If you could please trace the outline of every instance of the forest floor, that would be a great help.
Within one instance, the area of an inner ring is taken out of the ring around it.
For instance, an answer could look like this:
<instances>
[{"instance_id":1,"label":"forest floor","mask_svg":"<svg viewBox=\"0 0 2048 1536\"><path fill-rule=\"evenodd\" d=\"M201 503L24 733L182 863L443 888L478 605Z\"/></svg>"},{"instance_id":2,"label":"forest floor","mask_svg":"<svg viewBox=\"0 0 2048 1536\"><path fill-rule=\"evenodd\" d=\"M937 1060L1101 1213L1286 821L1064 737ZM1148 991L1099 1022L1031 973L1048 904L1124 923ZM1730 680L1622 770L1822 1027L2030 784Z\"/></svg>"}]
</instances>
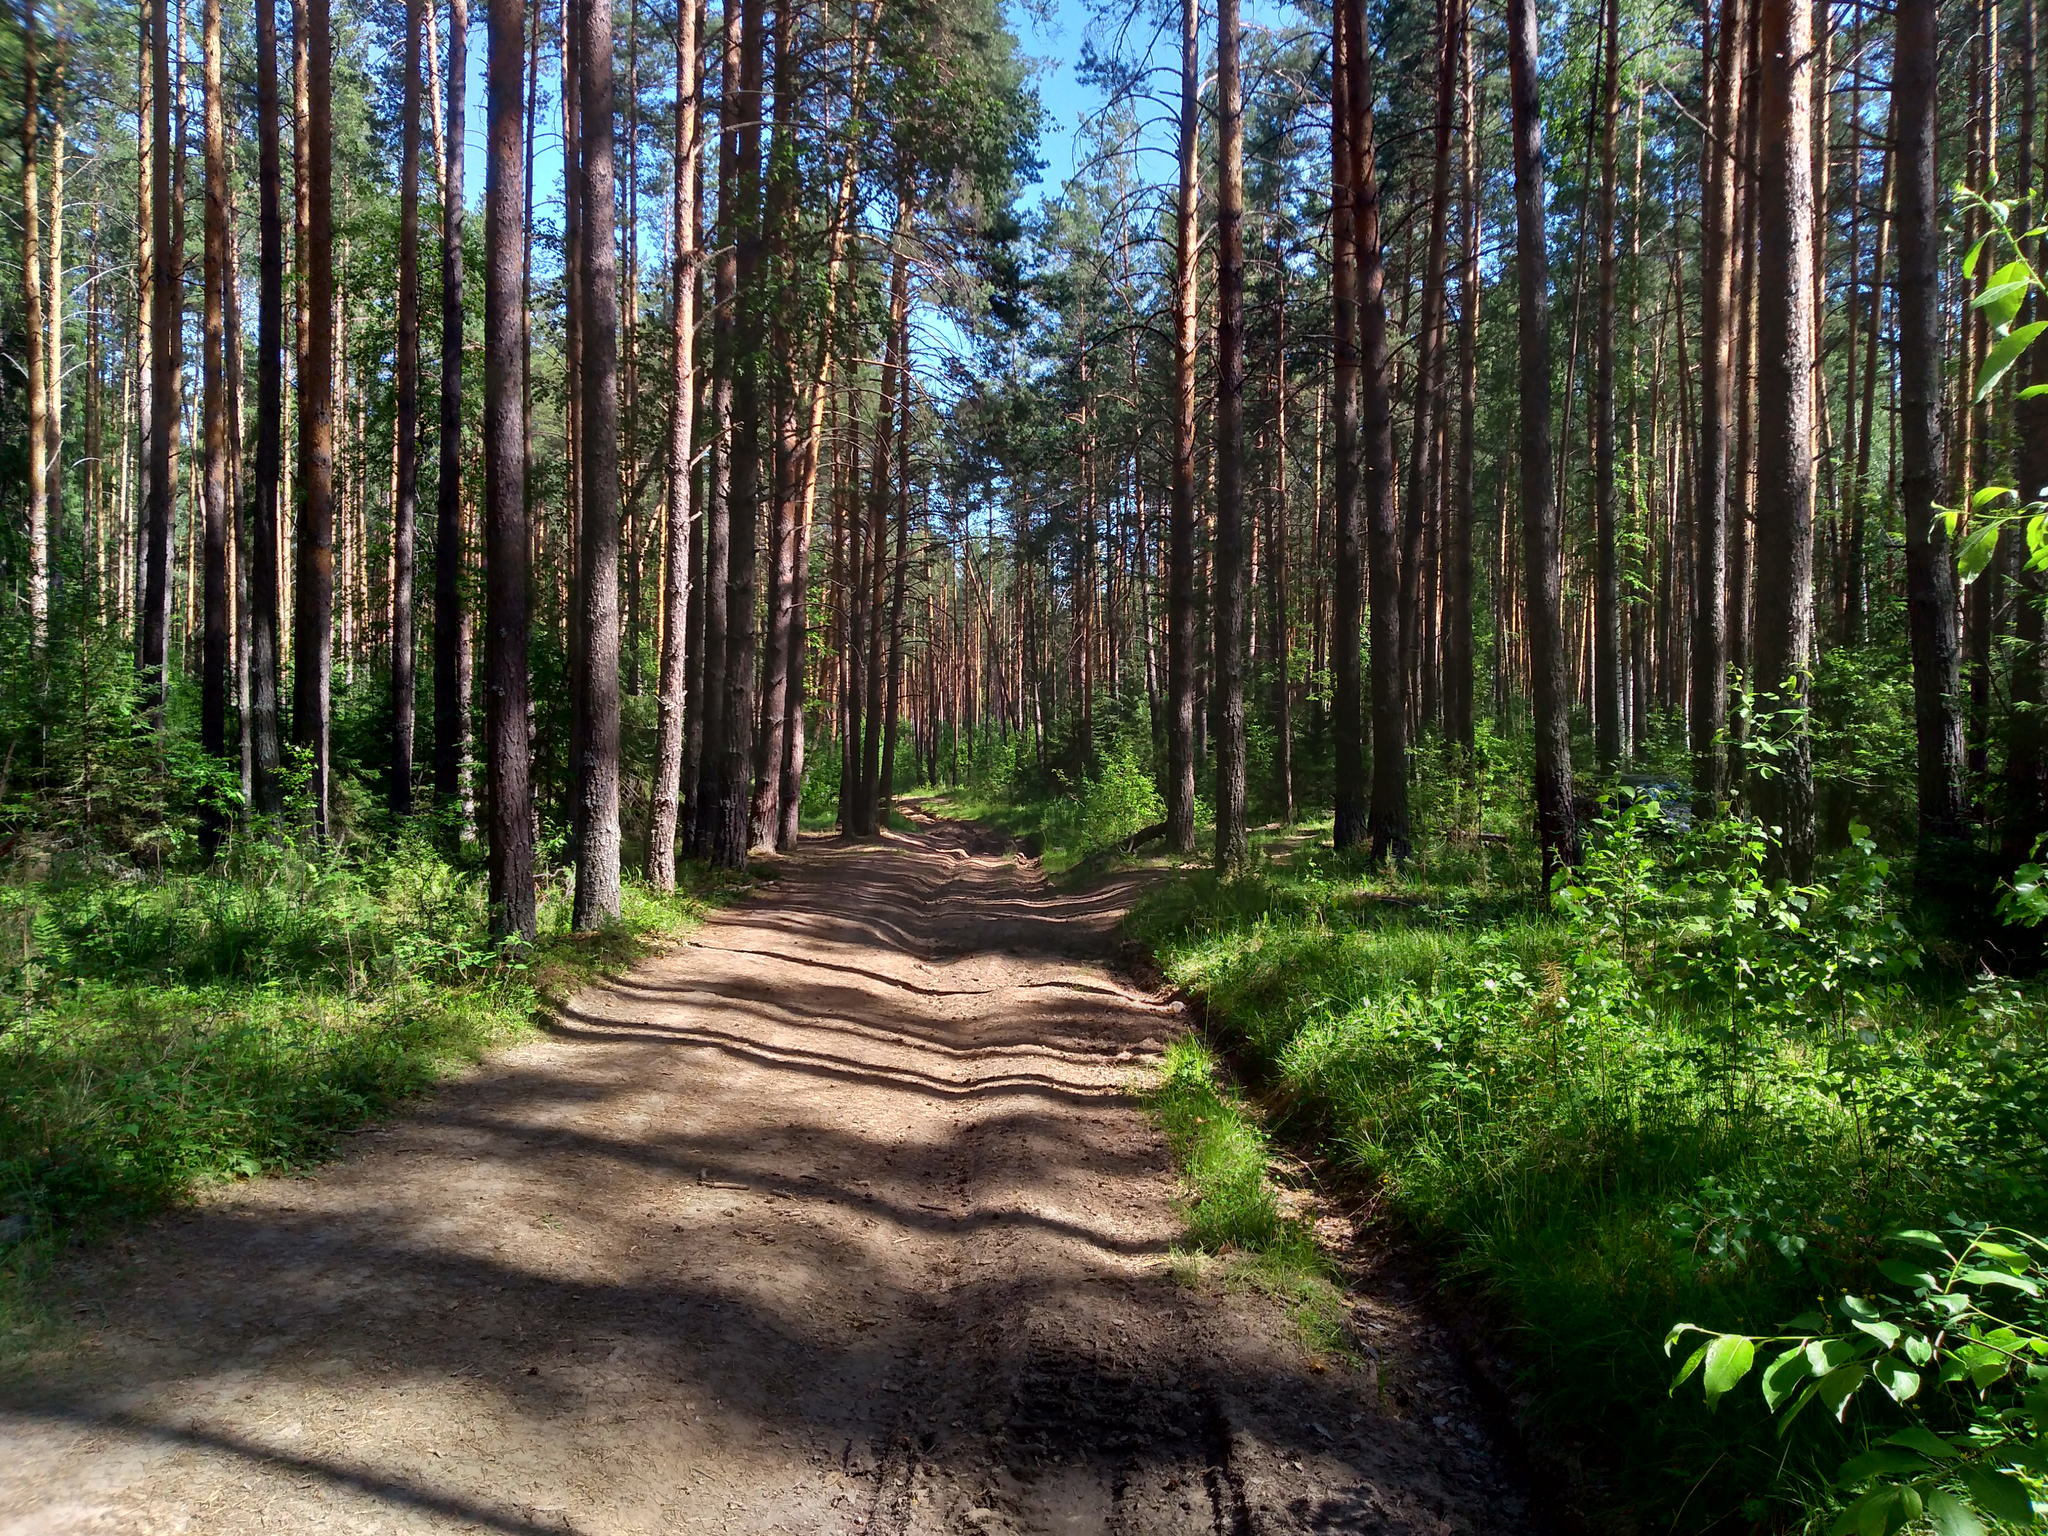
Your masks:
<instances>
[{"instance_id":1,"label":"forest floor","mask_svg":"<svg viewBox=\"0 0 2048 1536\"><path fill-rule=\"evenodd\" d=\"M1178 1003L1107 967L1117 923L1143 875L1064 892L970 826L935 822L864 846L811 837L750 900L716 914L686 943L580 995L546 1029L357 1139L352 1154L308 1176L238 1183L83 1251L58 1282L74 1326L0 1379L0 1533L475 1530L490 1532L1521 1532L1538 1524L1451 1345L1392 1264L1347 1299L1357 1356L1312 1354L1283 1302L1177 1251L1176 1175L1141 1098L1151 1063L1184 1022Z\"/></svg>"}]
</instances>

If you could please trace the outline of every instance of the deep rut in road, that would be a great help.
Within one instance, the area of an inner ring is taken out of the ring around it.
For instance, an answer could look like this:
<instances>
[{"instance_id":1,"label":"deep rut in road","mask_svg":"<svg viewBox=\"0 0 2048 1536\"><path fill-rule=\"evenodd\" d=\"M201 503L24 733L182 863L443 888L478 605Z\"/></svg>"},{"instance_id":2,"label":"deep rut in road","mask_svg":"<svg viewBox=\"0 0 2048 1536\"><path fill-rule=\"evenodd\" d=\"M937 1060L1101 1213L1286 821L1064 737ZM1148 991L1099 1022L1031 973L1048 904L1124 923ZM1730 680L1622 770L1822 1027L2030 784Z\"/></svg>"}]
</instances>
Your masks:
<instances>
[{"instance_id":1,"label":"deep rut in road","mask_svg":"<svg viewBox=\"0 0 2048 1536\"><path fill-rule=\"evenodd\" d=\"M714 916L690 943L576 999L550 1028L357 1141L352 1154L308 1179L264 1179L215 1193L86 1256L72 1277L83 1337L0 1386L0 1533L125 1531L857 1532L1507 1532L1531 1528L1525 1504L1473 1411L1440 1335L1398 1294L1362 1299L1363 1367L1309 1360L1282 1308L1256 1293L1173 1277L1174 1185L1166 1150L1133 1093L1181 1020L1177 1006L1102 966L1129 886L1063 894L969 827L941 824L873 845L813 839L746 903Z\"/></svg>"}]
</instances>

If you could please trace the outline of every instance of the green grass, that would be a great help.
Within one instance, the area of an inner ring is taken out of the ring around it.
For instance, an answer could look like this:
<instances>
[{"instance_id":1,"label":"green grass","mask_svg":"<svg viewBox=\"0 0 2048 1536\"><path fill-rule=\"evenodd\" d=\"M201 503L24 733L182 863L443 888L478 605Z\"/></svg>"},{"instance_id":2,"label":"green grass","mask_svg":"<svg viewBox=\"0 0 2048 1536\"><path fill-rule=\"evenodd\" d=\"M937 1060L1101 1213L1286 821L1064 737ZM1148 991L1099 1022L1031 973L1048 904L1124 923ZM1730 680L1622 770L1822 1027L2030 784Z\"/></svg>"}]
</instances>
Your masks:
<instances>
[{"instance_id":1,"label":"green grass","mask_svg":"<svg viewBox=\"0 0 2048 1536\"><path fill-rule=\"evenodd\" d=\"M1969 994L1938 973L1875 989L1845 1018L1821 1015L1730 1041L1724 1007L1675 981L1685 930L1674 924L1646 941L1628 985L1610 946L1537 907L1504 858L1437 846L1402 875L1371 875L1323 847L1222 882L1204 871L1162 884L1128 923L1173 980L1203 999L1214 1038L1228 1044L1278 1139L1306 1150L1379 1200L1429 1248L1462 1303L1493 1323L1519 1365L1529 1421L1540 1439L1588 1461L1594 1501L1647 1529L1782 1529L1823 1519L1812 1468L1837 1465L1845 1433L1818 1422L1778 1444L1752 1390L1707 1413L1694 1396L1672 1401L1660 1339L1678 1319L1766 1332L1828 1290L1864 1282L1888 1232L1950 1210L2028 1225L2042 1216L2041 1007L2035 993ZM1233 1241L1269 1230L1249 1172L1265 1155L1256 1129L1215 1122L1198 1046L1170 1064L1162 1114L1201 1198L1189 1216L1199 1241Z\"/></svg>"},{"instance_id":2,"label":"green grass","mask_svg":"<svg viewBox=\"0 0 2048 1536\"><path fill-rule=\"evenodd\" d=\"M490 946L480 879L417 843L365 863L308 858L288 849L245 847L220 872L131 881L72 873L6 888L4 939L13 957L0 1000L0 1216L15 1239L0 1246L0 1324L34 1329L40 1280L64 1243L180 1200L207 1183L309 1166L331 1155L339 1137L526 1031L547 1008L590 980L619 969L693 925L719 887L707 871L687 872L684 893L666 899L629 884L621 920L598 934L568 933L566 887L545 891L540 941L515 955Z\"/></svg>"}]
</instances>

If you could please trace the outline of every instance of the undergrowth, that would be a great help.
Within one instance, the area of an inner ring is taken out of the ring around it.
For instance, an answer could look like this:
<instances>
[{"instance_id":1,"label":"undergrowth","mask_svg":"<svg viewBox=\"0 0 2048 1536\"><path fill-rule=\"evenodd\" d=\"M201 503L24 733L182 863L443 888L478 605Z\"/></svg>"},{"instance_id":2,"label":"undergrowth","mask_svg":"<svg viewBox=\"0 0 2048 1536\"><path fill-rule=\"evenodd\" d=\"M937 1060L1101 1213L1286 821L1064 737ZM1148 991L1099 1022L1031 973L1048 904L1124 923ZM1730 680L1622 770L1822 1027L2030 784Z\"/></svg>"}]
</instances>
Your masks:
<instances>
[{"instance_id":1,"label":"undergrowth","mask_svg":"<svg viewBox=\"0 0 2048 1536\"><path fill-rule=\"evenodd\" d=\"M2039 1230L2048 1195L2048 1100L2042 1087L2043 999L2031 987L1952 973L1926 956L1893 896L1891 870L1864 838L1806 888L1765 879L1766 839L1741 821L1683 834L1643 802L1613 807L1572 890L1546 911L1488 846L1433 844L1402 872L1371 873L1323 845L1228 881L1198 873L1163 884L1128 924L1173 980L1199 996L1280 1136L1368 1187L1433 1250L1451 1287L1510 1344L1532 1428L1588 1462L1594 1500L1647 1530L1823 1529L1841 1504L1832 1469L1885 1425L1814 1416L1781 1442L1762 1401L1671 1399L1662 1339L1674 1320L1762 1335L1827 1295L1873 1284L1893 1231L1966 1218ZM1190 1230L1226 1244L1272 1230L1246 1171L1266 1154L1255 1130L1214 1121L1199 1045L1171 1063L1161 1111L1199 1193Z\"/></svg>"},{"instance_id":2,"label":"undergrowth","mask_svg":"<svg viewBox=\"0 0 2048 1536\"><path fill-rule=\"evenodd\" d=\"M345 857L262 840L239 844L214 872L146 875L59 864L39 879L0 887L0 1325L33 1328L38 1280L66 1241L185 1198L203 1184L307 1166L332 1154L337 1138L524 1031L549 1004L693 925L716 886L703 870L683 894L664 899L629 883L621 921L598 934L570 934L566 886L544 889L540 941L519 951L492 945L482 879L419 836L382 851Z\"/></svg>"}]
</instances>

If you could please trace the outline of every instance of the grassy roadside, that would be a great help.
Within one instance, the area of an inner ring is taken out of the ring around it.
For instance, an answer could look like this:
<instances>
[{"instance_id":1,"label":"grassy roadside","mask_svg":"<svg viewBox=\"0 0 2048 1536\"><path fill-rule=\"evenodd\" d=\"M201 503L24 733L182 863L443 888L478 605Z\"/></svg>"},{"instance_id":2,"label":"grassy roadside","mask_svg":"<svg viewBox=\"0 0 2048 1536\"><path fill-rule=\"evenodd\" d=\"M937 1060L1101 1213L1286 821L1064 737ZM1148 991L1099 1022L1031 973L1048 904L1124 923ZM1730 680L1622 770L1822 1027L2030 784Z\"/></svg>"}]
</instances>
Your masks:
<instances>
[{"instance_id":1,"label":"grassy roadside","mask_svg":"<svg viewBox=\"0 0 2048 1536\"><path fill-rule=\"evenodd\" d=\"M70 871L4 887L9 964L0 1002L0 1331L10 1337L41 1330L44 1281L64 1245L184 1198L204 1184L312 1166L333 1154L338 1137L530 1030L552 1005L684 934L732 883L686 866L682 891L666 898L629 883L620 921L598 934L569 933L567 887L544 891L539 942L515 955L491 947L479 875L447 862L423 840L366 860L340 861L278 847L242 847L218 872L131 881Z\"/></svg>"}]
</instances>

